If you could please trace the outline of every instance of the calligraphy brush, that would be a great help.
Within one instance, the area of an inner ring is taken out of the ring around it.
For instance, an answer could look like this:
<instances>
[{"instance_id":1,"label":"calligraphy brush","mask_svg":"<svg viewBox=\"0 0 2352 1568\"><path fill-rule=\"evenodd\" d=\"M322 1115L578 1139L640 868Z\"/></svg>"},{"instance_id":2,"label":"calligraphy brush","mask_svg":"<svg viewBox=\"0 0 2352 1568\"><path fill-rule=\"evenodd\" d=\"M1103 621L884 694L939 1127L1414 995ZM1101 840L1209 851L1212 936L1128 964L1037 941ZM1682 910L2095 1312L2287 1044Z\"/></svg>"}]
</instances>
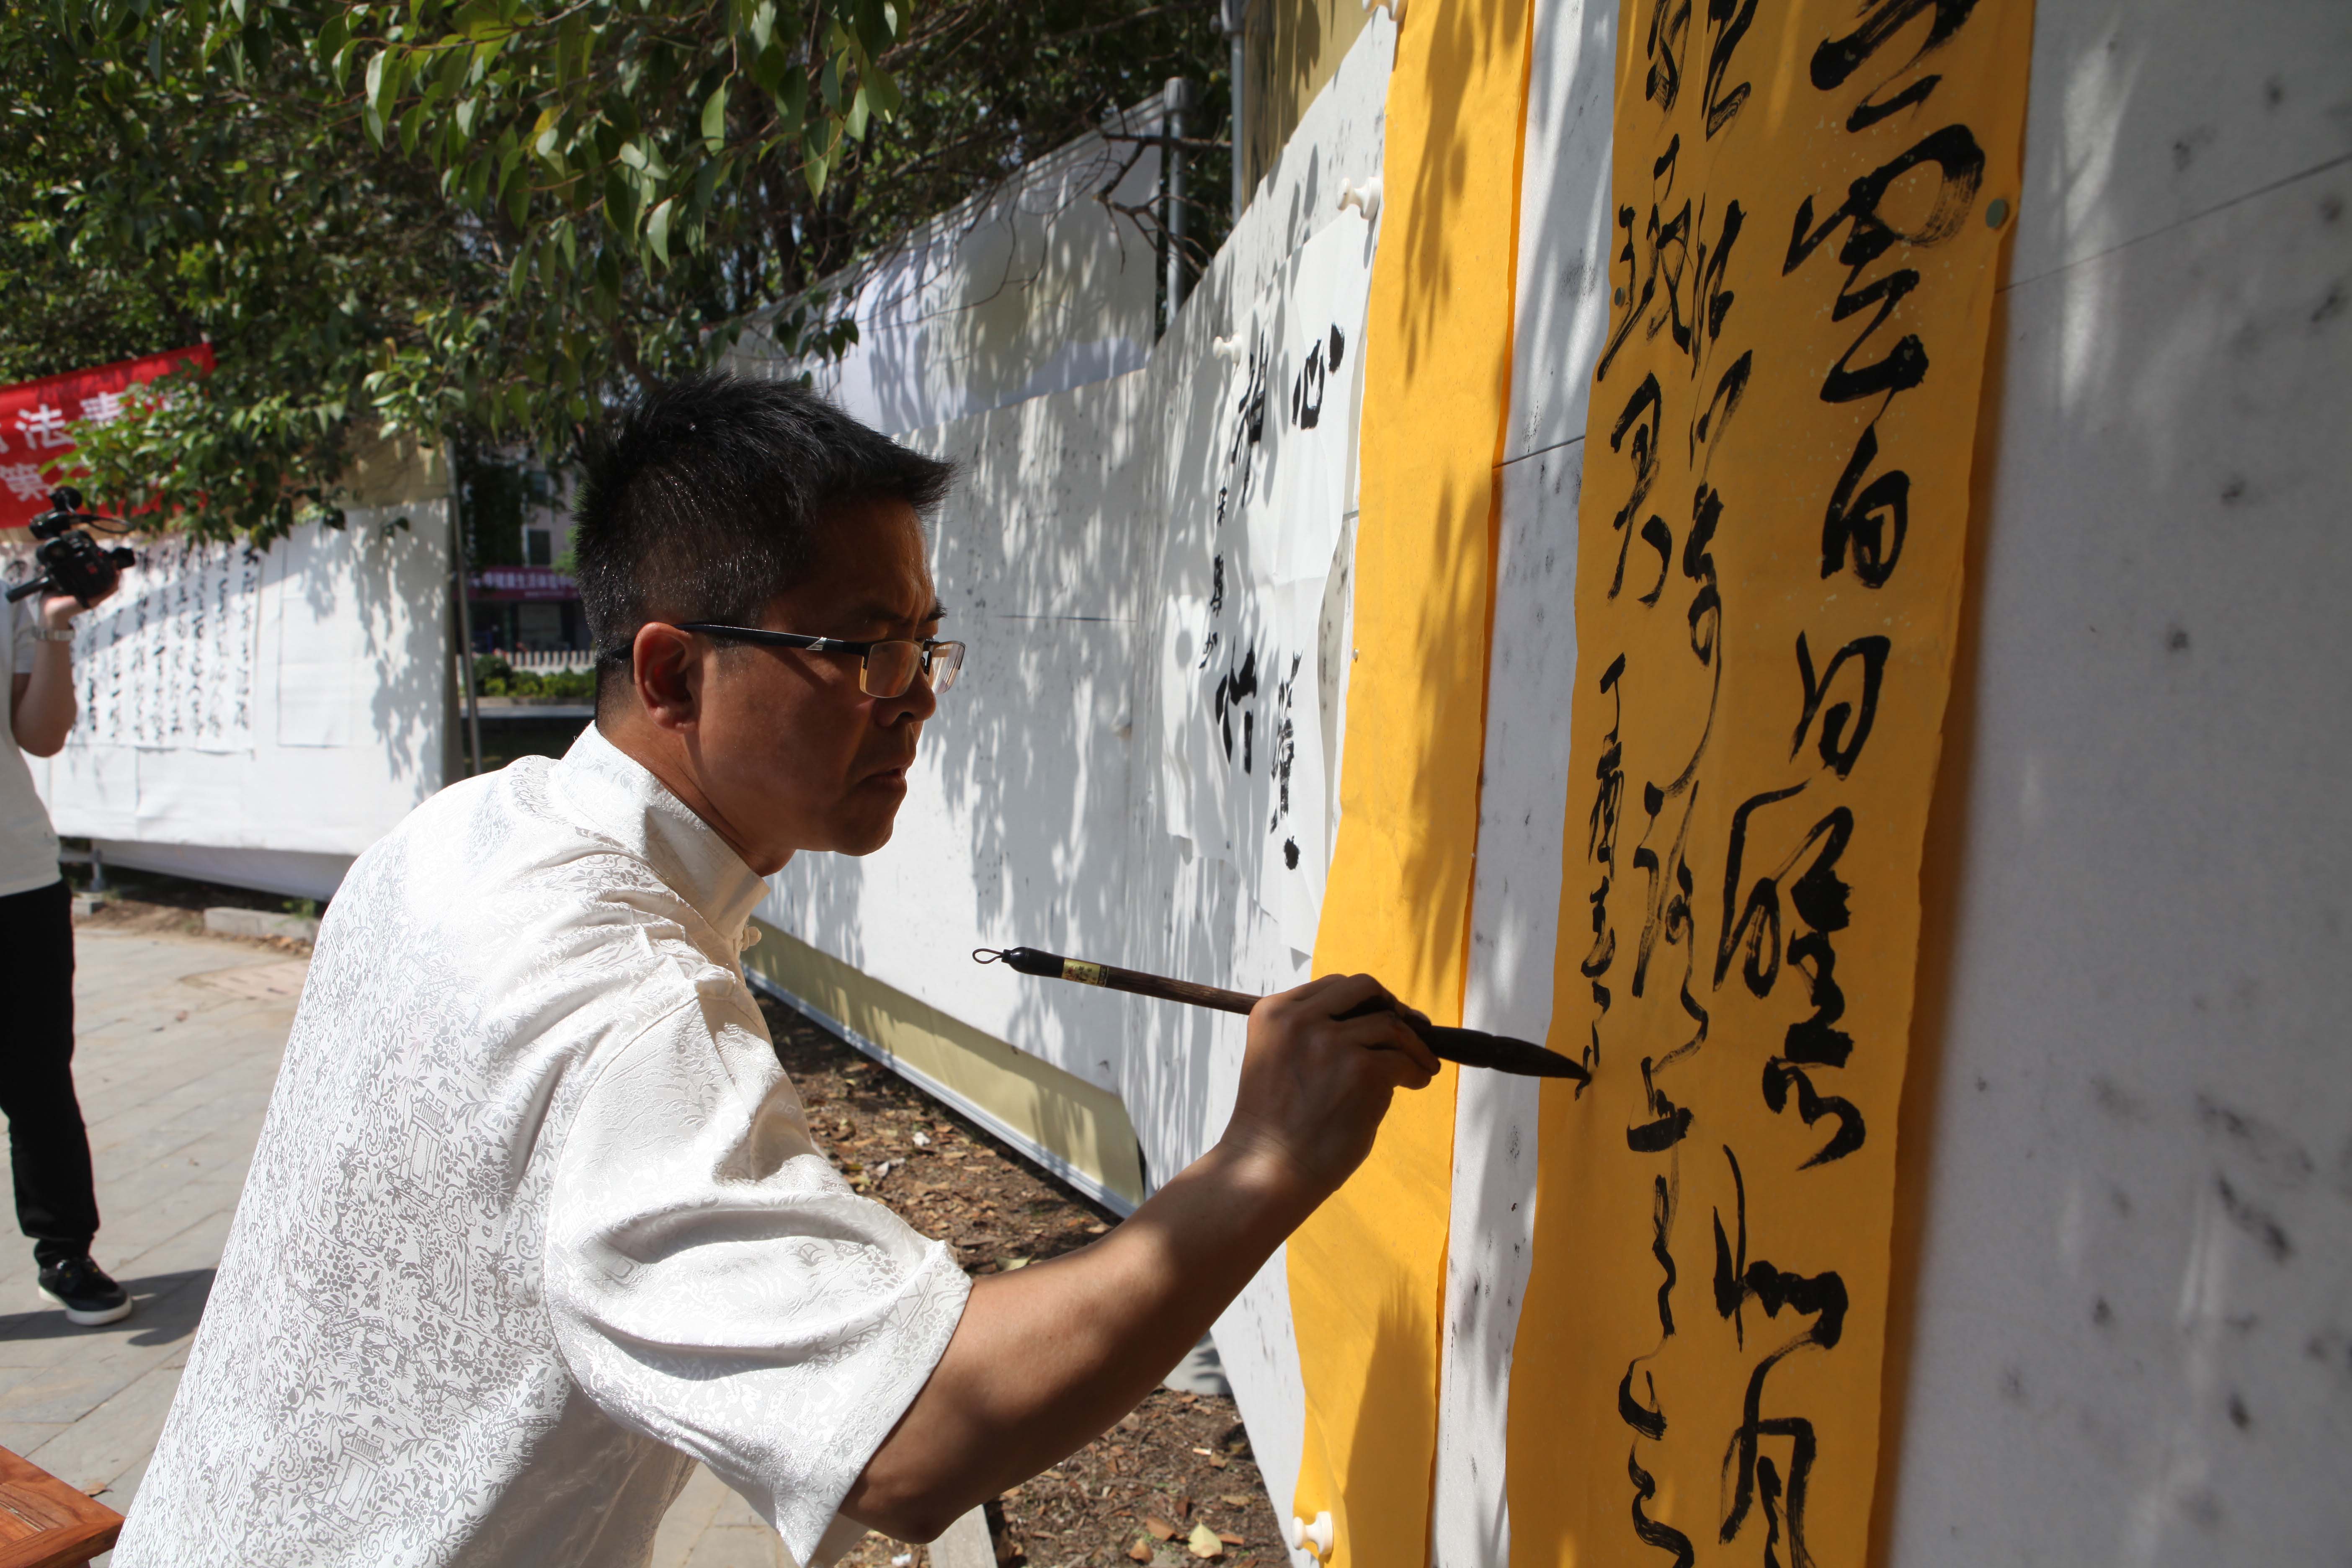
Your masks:
<instances>
[{"instance_id":1,"label":"calligraphy brush","mask_svg":"<svg viewBox=\"0 0 2352 1568\"><path fill-rule=\"evenodd\" d=\"M1024 974L1074 982L1237 1014L1246 1014L1261 1000L1259 996L1070 958L1031 948L1018 947L1007 950L975 949L972 957L981 963L1002 963ZM1589 1081L1589 1071L1579 1062L1530 1042L1464 1028L1434 1026L1408 1014L1402 1016L1439 1058L1465 1066L1482 1067L1515 1075L1569 1079L1580 1082ZM1376 999L1337 1016L1349 1018L1388 1010L1386 1004Z\"/></svg>"}]
</instances>

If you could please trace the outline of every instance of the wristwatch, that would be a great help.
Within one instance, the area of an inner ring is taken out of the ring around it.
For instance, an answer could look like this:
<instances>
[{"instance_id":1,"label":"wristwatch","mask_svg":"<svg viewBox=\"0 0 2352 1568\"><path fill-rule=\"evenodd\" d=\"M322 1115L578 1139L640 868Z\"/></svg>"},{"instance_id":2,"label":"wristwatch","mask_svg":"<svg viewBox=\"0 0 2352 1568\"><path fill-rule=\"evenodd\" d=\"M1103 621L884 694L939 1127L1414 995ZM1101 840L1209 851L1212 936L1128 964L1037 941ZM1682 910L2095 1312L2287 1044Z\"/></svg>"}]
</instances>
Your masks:
<instances>
[{"instance_id":1,"label":"wristwatch","mask_svg":"<svg viewBox=\"0 0 2352 1568\"><path fill-rule=\"evenodd\" d=\"M75 632L69 627L52 630L45 626L36 626L31 632L32 637L37 640L69 644L75 640Z\"/></svg>"}]
</instances>

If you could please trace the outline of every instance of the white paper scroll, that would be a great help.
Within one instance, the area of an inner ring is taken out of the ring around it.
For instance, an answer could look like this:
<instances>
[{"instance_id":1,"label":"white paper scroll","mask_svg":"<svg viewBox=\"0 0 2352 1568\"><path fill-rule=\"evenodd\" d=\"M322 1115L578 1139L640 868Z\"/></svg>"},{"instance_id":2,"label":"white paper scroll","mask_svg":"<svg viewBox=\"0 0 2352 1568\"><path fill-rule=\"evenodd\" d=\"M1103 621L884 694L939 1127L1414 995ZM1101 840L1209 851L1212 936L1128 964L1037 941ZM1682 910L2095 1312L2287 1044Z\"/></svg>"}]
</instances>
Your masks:
<instances>
[{"instance_id":1,"label":"white paper scroll","mask_svg":"<svg viewBox=\"0 0 2352 1568\"><path fill-rule=\"evenodd\" d=\"M1166 583L1207 585L1207 592L1171 592L1160 627L1164 779L1169 829L1235 867L1296 951L1311 952L1323 894L1328 847L1320 689L1325 675L1318 646L1324 592L1349 504L1363 325L1371 258L1368 225L1352 214L1334 220L1307 243L1236 330L1217 435L1216 488L1205 524L1171 529Z\"/></svg>"},{"instance_id":2,"label":"white paper scroll","mask_svg":"<svg viewBox=\"0 0 2352 1568\"><path fill-rule=\"evenodd\" d=\"M74 661L80 715L75 739L84 744L224 752L250 750L261 561L238 545L169 540L142 549L137 564L126 570L117 595L78 619Z\"/></svg>"}]
</instances>

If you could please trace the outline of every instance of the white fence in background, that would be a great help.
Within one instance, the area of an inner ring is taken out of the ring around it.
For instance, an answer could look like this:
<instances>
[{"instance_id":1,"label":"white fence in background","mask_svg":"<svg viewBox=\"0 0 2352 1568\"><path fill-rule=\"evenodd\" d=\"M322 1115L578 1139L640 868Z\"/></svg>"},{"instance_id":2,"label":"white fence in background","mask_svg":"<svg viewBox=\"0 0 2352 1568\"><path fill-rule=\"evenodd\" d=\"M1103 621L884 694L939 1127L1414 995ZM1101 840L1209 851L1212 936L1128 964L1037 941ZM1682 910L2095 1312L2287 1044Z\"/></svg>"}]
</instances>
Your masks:
<instances>
[{"instance_id":1,"label":"white fence in background","mask_svg":"<svg viewBox=\"0 0 2352 1568\"><path fill-rule=\"evenodd\" d=\"M1160 257L1153 237L1118 212L1156 201L1160 181L1159 151L1136 138L1159 134L1164 108L1157 92L1150 100L1112 117L1105 126L1026 164L1019 175L923 225L875 261L825 281L824 288L850 299L859 339L838 362L809 363L782 357L773 340L756 325L721 363L740 374L761 377L810 374L814 388L883 433L900 436L1139 370L1151 353L1157 322Z\"/></svg>"},{"instance_id":2,"label":"white fence in background","mask_svg":"<svg viewBox=\"0 0 2352 1568\"><path fill-rule=\"evenodd\" d=\"M342 530L305 525L260 553L174 539L145 542L118 595L79 621L73 656L83 720L58 756L27 761L59 833L96 840L107 862L313 898L331 897L352 858L444 784L447 690L432 674L451 647L446 626L447 535L442 501L352 510ZM15 541L0 556L0 576L19 580L27 562Z\"/></svg>"},{"instance_id":3,"label":"white fence in background","mask_svg":"<svg viewBox=\"0 0 2352 1568\"><path fill-rule=\"evenodd\" d=\"M515 670L544 674L566 671L593 669L595 661L593 650L551 650L502 651L494 656L502 658ZM457 678L462 682L465 673L460 666Z\"/></svg>"}]
</instances>

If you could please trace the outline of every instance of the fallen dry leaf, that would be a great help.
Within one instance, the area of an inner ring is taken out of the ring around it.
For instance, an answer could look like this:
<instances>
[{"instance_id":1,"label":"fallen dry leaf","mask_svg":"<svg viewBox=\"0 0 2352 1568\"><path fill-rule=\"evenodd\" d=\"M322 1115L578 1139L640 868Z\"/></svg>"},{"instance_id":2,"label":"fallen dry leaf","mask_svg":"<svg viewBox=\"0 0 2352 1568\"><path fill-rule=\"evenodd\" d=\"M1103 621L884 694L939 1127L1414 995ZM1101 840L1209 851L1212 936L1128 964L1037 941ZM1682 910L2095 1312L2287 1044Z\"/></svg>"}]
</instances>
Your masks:
<instances>
[{"instance_id":1,"label":"fallen dry leaf","mask_svg":"<svg viewBox=\"0 0 2352 1568\"><path fill-rule=\"evenodd\" d=\"M1237 1509L1245 1509L1250 1506L1251 1500L1245 1496L1229 1493L1221 1495L1220 1501L1230 1507Z\"/></svg>"},{"instance_id":2,"label":"fallen dry leaf","mask_svg":"<svg viewBox=\"0 0 2352 1568\"><path fill-rule=\"evenodd\" d=\"M1155 1538L1161 1541L1173 1540L1180 1532L1179 1527L1157 1515L1146 1515L1143 1521L1145 1529Z\"/></svg>"},{"instance_id":3,"label":"fallen dry leaf","mask_svg":"<svg viewBox=\"0 0 2352 1568\"><path fill-rule=\"evenodd\" d=\"M1139 1538L1129 1550L1127 1555L1135 1562L1147 1563L1151 1562L1154 1554L1149 1542Z\"/></svg>"},{"instance_id":4,"label":"fallen dry leaf","mask_svg":"<svg viewBox=\"0 0 2352 1568\"><path fill-rule=\"evenodd\" d=\"M1223 1540L1205 1524L1195 1525L1186 1542L1188 1551L1193 1555L1203 1560L1223 1557L1225 1545Z\"/></svg>"},{"instance_id":5,"label":"fallen dry leaf","mask_svg":"<svg viewBox=\"0 0 2352 1568\"><path fill-rule=\"evenodd\" d=\"M1227 1531L1218 1531L1219 1540L1229 1546L1239 1547L1246 1543L1244 1538L1238 1534Z\"/></svg>"}]
</instances>

